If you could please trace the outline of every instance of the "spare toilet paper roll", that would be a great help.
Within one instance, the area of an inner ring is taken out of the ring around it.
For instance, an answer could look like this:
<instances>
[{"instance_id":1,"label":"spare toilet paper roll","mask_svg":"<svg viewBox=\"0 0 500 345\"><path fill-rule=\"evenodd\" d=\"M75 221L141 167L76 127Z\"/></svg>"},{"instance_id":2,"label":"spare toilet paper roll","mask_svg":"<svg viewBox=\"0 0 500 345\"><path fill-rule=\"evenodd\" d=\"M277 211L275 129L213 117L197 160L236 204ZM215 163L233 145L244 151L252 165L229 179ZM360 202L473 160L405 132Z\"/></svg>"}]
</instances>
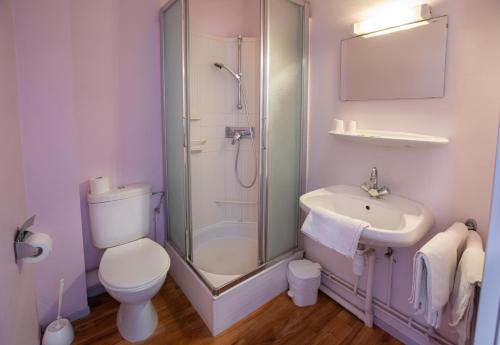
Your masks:
<instances>
[{"instance_id":1,"label":"spare toilet paper roll","mask_svg":"<svg viewBox=\"0 0 500 345\"><path fill-rule=\"evenodd\" d=\"M43 260L48 256L52 249L52 240L50 236L44 233L34 233L26 238L25 242L36 248L39 248L37 256L23 258L22 261L26 263L35 263L39 262Z\"/></svg>"},{"instance_id":2,"label":"spare toilet paper roll","mask_svg":"<svg viewBox=\"0 0 500 345\"><path fill-rule=\"evenodd\" d=\"M109 181L107 176L100 176L94 178L89 181L90 187L90 193L93 194L100 194L109 191Z\"/></svg>"}]
</instances>

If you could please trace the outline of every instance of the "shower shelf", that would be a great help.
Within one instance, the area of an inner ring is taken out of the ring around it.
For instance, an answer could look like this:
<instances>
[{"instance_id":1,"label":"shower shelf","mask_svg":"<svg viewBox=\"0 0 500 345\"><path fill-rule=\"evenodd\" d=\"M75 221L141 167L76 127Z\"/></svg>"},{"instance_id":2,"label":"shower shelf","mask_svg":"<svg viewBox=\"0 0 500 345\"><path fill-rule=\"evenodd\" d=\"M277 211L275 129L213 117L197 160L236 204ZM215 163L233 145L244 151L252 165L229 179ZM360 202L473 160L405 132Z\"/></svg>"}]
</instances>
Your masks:
<instances>
[{"instance_id":1,"label":"shower shelf","mask_svg":"<svg viewBox=\"0 0 500 345\"><path fill-rule=\"evenodd\" d=\"M217 204L221 204L222 205L227 204L231 204L248 205L255 205L258 203L250 201L231 200L215 200L214 202Z\"/></svg>"},{"instance_id":2,"label":"shower shelf","mask_svg":"<svg viewBox=\"0 0 500 345\"><path fill-rule=\"evenodd\" d=\"M197 121L201 120L201 116L197 114L191 114L190 119L192 121Z\"/></svg>"},{"instance_id":3,"label":"shower shelf","mask_svg":"<svg viewBox=\"0 0 500 345\"><path fill-rule=\"evenodd\" d=\"M202 145L205 144L207 140L205 139L201 139L199 140L191 140L191 142L192 146L190 148L190 152L193 153L199 153L203 151Z\"/></svg>"}]
</instances>

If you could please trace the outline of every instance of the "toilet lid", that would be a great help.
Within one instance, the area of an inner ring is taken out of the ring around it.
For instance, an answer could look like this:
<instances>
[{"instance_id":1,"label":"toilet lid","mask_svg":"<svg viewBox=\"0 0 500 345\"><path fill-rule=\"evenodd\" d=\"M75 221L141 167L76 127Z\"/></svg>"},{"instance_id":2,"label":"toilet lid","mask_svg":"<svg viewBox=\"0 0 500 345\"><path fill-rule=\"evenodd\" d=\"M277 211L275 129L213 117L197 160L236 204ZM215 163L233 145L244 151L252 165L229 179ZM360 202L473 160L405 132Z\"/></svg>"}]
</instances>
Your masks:
<instances>
[{"instance_id":1,"label":"toilet lid","mask_svg":"<svg viewBox=\"0 0 500 345\"><path fill-rule=\"evenodd\" d=\"M99 268L99 278L103 285L118 289L134 289L149 284L164 275L168 271L170 264L170 259L165 249L153 241L147 238L143 238L138 240L114 247L106 249L101 260Z\"/></svg>"},{"instance_id":2,"label":"toilet lid","mask_svg":"<svg viewBox=\"0 0 500 345\"><path fill-rule=\"evenodd\" d=\"M321 275L321 265L306 259L299 260L294 260L289 263L289 269L292 274L296 277L300 279L307 279L316 278Z\"/></svg>"}]
</instances>

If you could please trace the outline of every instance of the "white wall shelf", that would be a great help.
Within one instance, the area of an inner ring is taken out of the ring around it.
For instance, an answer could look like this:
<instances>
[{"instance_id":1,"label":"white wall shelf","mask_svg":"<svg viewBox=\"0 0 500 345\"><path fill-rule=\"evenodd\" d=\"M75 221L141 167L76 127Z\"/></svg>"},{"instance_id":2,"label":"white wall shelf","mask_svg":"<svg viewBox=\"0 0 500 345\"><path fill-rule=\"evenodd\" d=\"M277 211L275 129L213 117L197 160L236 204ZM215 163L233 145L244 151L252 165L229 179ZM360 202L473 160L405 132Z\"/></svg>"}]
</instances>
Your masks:
<instances>
[{"instance_id":1,"label":"white wall shelf","mask_svg":"<svg viewBox=\"0 0 500 345\"><path fill-rule=\"evenodd\" d=\"M329 131L329 134L342 138L363 143L385 146L396 147L414 147L434 145L443 145L449 143L449 139L444 137L434 136L415 133L375 130L358 130L354 133L350 133L334 131Z\"/></svg>"}]
</instances>

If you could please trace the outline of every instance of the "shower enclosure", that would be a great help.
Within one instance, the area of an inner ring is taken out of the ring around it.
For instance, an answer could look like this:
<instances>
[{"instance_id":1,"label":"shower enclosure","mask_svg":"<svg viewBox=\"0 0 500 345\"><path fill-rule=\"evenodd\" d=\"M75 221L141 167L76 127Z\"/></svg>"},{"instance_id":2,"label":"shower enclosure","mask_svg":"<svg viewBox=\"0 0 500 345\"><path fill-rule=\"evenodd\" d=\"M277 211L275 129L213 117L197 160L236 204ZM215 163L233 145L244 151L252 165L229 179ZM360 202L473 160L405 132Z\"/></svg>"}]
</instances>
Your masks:
<instances>
[{"instance_id":1,"label":"shower enclosure","mask_svg":"<svg viewBox=\"0 0 500 345\"><path fill-rule=\"evenodd\" d=\"M170 0L161 11L162 41L164 140L167 231L168 242L206 285L215 296L300 250L299 240L300 214L298 199L304 188L306 154L307 72L309 6L307 2L296 0Z\"/></svg>"}]
</instances>

